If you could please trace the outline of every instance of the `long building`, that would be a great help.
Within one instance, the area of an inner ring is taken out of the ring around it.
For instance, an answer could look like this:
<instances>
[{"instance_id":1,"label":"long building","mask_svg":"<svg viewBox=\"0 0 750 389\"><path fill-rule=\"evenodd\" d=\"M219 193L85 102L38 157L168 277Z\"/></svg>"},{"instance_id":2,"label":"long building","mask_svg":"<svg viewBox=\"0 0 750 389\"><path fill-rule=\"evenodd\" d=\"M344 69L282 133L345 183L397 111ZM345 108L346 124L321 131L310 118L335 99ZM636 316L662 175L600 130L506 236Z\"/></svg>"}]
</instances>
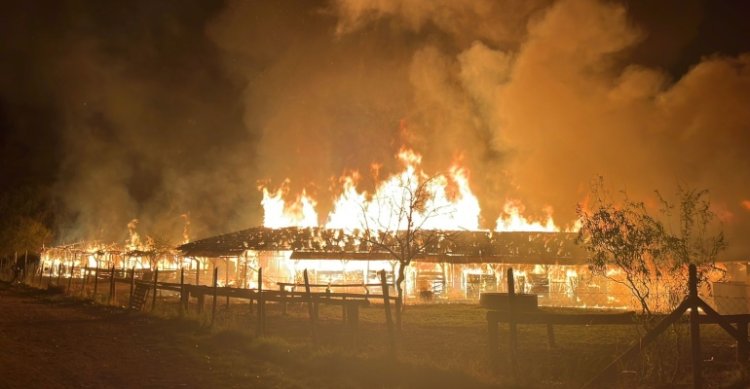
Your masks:
<instances>
[{"instance_id":1,"label":"long building","mask_svg":"<svg viewBox=\"0 0 750 389\"><path fill-rule=\"evenodd\" d=\"M540 294L540 304L570 306L610 306L623 307L629 305L629 295L621 290L615 291L612 285L596 284L588 271L585 251L575 243L575 233L469 231L420 231L413 238L430 243L415 258L406 273L405 294L410 301L474 301L483 291L504 291L506 269L514 268L519 291ZM265 287L273 287L275 283L292 283L300 281L302 272L307 269L313 284L369 284L377 282L377 272L385 270L392 276L399 262L381 245L372 242L387 242L386 238L368 236L366 232L319 228L291 228L253 228L194 241L177 247L184 256L218 268L224 283L255 287L254 271L263 267Z\"/></svg>"}]
</instances>

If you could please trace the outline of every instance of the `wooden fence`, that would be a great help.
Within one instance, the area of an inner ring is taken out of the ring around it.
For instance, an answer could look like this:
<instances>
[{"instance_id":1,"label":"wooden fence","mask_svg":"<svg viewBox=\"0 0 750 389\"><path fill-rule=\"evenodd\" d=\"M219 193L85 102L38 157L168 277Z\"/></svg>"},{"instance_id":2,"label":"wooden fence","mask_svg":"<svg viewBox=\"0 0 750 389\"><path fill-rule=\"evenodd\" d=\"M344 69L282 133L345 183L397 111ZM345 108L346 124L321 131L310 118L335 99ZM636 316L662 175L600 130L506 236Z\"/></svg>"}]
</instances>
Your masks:
<instances>
[{"instance_id":1,"label":"wooden fence","mask_svg":"<svg viewBox=\"0 0 750 389\"><path fill-rule=\"evenodd\" d=\"M688 321L690 326L692 371L693 371L693 388L701 388L703 384L702 375L702 360L700 344L700 324L717 324L736 340L738 361L746 362L750 353L750 344L748 340L748 323L750 323L750 314L722 315L718 313L697 295L698 283L696 266L691 264L689 268L689 293L678 307L666 315L652 317L653 325L649 325L650 330L595 376L584 387L588 388L605 387L605 381L613 376L621 365L639 354L671 325L681 321ZM505 323L509 324L509 359L512 367L512 371L516 372L517 338L517 324L541 324L547 326L547 331L549 346L554 348L554 325L634 325L638 319L634 312L607 314L587 314L546 312L539 310L521 310L514 301L515 294L513 270L509 268L507 277L509 301L508 308L504 310L488 310L486 317L488 328L489 358L494 367L498 362L498 323ZM683 317L689 311L689 318ZM699 309L705 313L700 315Z\"/></svg>"},{"instance_id":2,"label":"wooden fence","mask_svg":"<svg viewBox=\"0 0 750 389\"><path fill-rule=\"evenodd\" d=\"M117 284L128 284L127 307L132 310L142 310L149 306L152 312L156 307L159 292L171 292L179 297L179 316L187 314L191 305L202 315L206 307L206 297L210 300L210 326L214 325L219 298L225 299L228 307L230 299L245 300L257 319L255 333L261 337L267 330L266 304L270 303L279 304L284 315L288 304L302 304L307 306L310 335L313 343L318 344L319 305L332 305L341 306L343 325L350 331L355 342L359 321L359 309L373 301L382 302L389 339L389 351L394 355L396 348L396 331L393 317L402 313L392 311L391 306L398 298L391 295L390 290L395 285L387 283L385 270L379 273L380 284L310 284L306 269L303 273L305 283L277 283L278 289L265 289L262 269L258 270L257 288L241 288L218 285L218 269L214 269L211 285L200 285L187 283L185 270L151 270L83 267L50 266L44 270L40 265L21 276L21 282L34 284L40 288L61 287L65 293L112 304L116 301ZM361 287L363 293L336 292L337 289ZM313 288L324 288L326 291L313 291ZM379 289L379 293L372 293L370 289ZM86 295L87 288L92 290L90 295ZM78 280L78 285L72 284L74 279Z\"/></svg>"}]
</instances>

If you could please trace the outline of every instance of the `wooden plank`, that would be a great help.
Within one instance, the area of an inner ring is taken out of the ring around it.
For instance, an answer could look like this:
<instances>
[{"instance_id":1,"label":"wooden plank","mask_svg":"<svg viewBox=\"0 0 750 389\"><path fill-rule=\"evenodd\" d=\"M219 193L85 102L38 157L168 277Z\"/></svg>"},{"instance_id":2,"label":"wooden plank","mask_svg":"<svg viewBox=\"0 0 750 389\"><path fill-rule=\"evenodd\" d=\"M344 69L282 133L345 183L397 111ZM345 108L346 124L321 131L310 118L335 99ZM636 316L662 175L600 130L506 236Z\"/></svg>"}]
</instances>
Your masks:
<instances>
[{"instance_id":1,"label":"wooden plank","mask_svg":"<svg viewBox=\"0 0 750 389\"><path fill-rule=\"evenodd\" d=\"M488 311L487 316L498 323L509 323L512 321L518 324L570 325L626 325L636 323L636 316L634 312L630 312L606 314L580 314L576 313L570 314L546 312L541 311L537 312L517 312L513 315L508 311Z\"/></svg>"}]
</instances>

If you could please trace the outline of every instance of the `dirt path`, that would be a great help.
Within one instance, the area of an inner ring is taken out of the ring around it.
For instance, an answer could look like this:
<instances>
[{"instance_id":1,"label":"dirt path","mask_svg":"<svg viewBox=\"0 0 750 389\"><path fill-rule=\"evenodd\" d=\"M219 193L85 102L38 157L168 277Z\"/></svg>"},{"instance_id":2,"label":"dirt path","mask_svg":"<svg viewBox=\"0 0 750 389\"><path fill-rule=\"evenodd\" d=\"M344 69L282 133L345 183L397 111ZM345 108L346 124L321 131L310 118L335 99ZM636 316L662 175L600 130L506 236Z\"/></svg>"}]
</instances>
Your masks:
<instances>
[{"instance_id":1,"label":"dirt path","mask_svg":"<svg viewBox=\"0 0 750 389\"><path fill-rule=\"evenodd\" d=\"M98 387L283 387L296 386L280 383L277 376L260 372L269 368L262 364L242 363L242 369L232 369L231 355L219 354L195 335L195 329L186 329L185 323L177 323L73 301L51 301L43 296L44 292L0 284L0 387L15 388Z\"/></svg>"}]
</instances>

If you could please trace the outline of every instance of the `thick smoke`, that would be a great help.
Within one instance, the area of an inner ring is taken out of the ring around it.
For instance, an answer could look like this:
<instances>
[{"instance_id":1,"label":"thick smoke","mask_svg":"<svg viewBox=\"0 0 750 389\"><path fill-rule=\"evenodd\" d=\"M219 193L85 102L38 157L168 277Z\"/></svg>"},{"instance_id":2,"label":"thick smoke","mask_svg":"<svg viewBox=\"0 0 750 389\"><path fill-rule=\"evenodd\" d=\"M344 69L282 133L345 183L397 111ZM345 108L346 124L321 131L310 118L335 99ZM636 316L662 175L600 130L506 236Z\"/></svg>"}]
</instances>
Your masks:
<instances>
[{"instance_id":1,"label":"thick smoke","mask_svg":"<svg viewBox=\"0 0 750 389\"><path fill-rule=\"evenodd\" d=\"M39 148L56 165L51 180L67 216L57 237L60 242L93 237L108 240L125 240L128 221L140 218L139 233L174 243L181 240L185 214L189 214L193 238L260 224L258 182L276 186L290 178L290 196L305 189L319 201L319 214L326 215L339 188L338 176L354 170L362 173L365 190L374 183L367 176L373 163L382 164L382 175L397 169L393 156L403 144L423 154L426 171L439 172L458 159L470 170L472 188L481 201L484 227L493 227L506 199L521 199L529 215L541 217L550 205L559 225L571 222L576 204L585 199L591 180L601 175L612 189L626 189L631 196L654 202L653 189L671 192L678 184L709 189L716 212L722 217L735 255L748 256L741 239L750 229L750 158L746 157L750 144L750 55L745 42L732 35L747 25L737 11L703 0L686 1L520 0L415 1L411 0L335 0L314 2L182 2L168 6L143 0L90 8L76 1L62 1L40 13L35 6L15 5L4 14L1 30L10 38L1 47L20 61L2 61L0 82L5 110L40 105L50 118L46 147ZM18 114L0 111L0 118L19 126ZM37 28L30 34L26 26L34 22Z\"/></svg>"},{"instance_id":2,"label":"thick smoke","mask_svg":"<svg viewBox=\"0 0 750 389\"><path fill-rule=\"evenodd\" d=\"M572 220L574 205L585 197L590 179L602 174L612 187L625 189L631 196L654 202L654 188L670 193L678 184L709 189L715 210L723 221L735 253L747 254L741 239L750 229L750 214L742 204L749 197L750 159L747 155L750 141L750 53L729 56L718 54L703 58L675 78L659 68L642 65L630 58L648 35L622 4L589 0L562 0L528 18L526 34L518 47L504 48L477 27L472 44L452 50L427 43L413 54L411 81L415 96L416 118L425 137L444 139L453 147L464 147L466 152L501 156L498 163L495 159L472 160L472 171L491 176L475 182L483 204L491 204L508 196L524 199L532 212L548 204L555 208L557 221ZM469 25L482 26L481 16L456 2L442 12L430 7L419 8L408 2L379 2L341 1L338 8L342 12L338 32L361 31L380 17L399 21L408 28L419 29L430 23L447 33L472 31L459 27L466 22L460 16L455 24L446 23L445 13L471 14L479 19ZM694 14L689 14L671 34L696 35L689 27ZM467 143L461 139L478 140L477 144Z\"/></svg>"},{"instance_id":3,"label":"thick smoke","mask_svg":"<svg viewBox=\"0 0 750 389\"><path fill-rule=\"evenodd\" d=\"M122 242L127 238L127 222L138 218L141 236L149 235L164 243L179 243L186 213L197 222L192 225L195 235L239 228L255 222L259 215L253 156L254 138L242 125L241 91L223 71L214 45L205 37L204 27L223 4L195 3L156 4L148 1L92 6L76 1L61 1L41 7L30 2L3 7L3 53L9 54L3 64L3 105L11 108L6 115L22 123L31 117L16 107L35 107L39 123L30 129L13 126L17 132L33 131L31 153L22 157L27 160L48 160L49 171L35 180L45 179L58 201L56 243L94 239Z\"/></svg>"}]
</instances>

